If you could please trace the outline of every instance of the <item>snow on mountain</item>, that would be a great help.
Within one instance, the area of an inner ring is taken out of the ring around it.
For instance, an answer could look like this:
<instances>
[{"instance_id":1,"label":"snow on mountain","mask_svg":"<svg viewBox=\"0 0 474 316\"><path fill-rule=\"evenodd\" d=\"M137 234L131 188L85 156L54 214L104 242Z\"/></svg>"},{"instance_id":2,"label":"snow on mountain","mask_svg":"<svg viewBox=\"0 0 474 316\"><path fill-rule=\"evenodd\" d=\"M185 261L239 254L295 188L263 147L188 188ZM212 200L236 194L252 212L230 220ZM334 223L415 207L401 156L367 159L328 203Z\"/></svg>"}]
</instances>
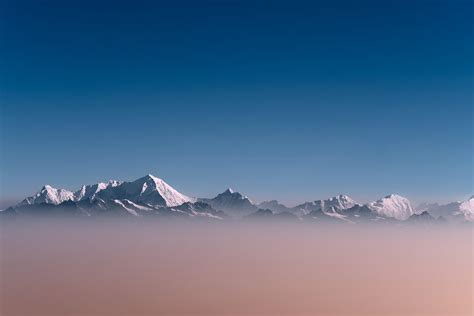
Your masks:
<instances>
[{"instance_id":1,"label":"snow on mountain","mask_svg":"<svg viewBox=\"0 0 474 316\"><path fill-rule=\"evenodd\" d=\"M192 202L196 200L187 196L177 191L163 180L152 175L148 175L132 182L123 182L116 186L111 186L111 185L97 193L97 196L103 199L116 199L121 200L126 199L135 203L140 203L155 207L176 206L180 205L186 202Z\"/></svg>"},{"instance_id":2,"label":"snow on mountain","mask_svg":"<svg viewBox=\"0 0 474 316\"><path fill-rule=\"evenodd\" d=\"M258 209L252 202L248 197L236 192L229 188L225 192L219 194L215 197L211 199L203 198L199 199L200 201L208 204L214 208L214 209L223 211L235 217L240 217L252 213Z\"/></svg>"},{"instance_id":3,"label":"snow on mountain","mask_svg":"<svg viewBox=\"0 0 474 316\"><path fill-rule=\"evenodd\" d=\"M469 221L474 221L474 196L471 196L468 200L461 203L459 207L460 213L463 214L465 219Z\"/></svg>"},{"instance_id":4,"label":"snow on mountain","mask_svg":"<svg viewBox=\"0 0 474 316\"><path fill-rule=\"evenodd\" d=\"M178 213L179 214L197 218L202 217L200 218L216 219L221 220L227 218L227 216L223 211L218 211L213 208L208 204L203 202L198 202L190 203L192 202L187 202L175 207L169 207L165 209L170 213ZM175 215L177 214L170 214Z\"/></svg>"},{"instance_id":5,"label":"snow on mountain","mask_svg":"<svg viewBox=\"0 0 474 316\"><path fill-rule=\"evenodd\" d=\"M401 196L395 194L391 194L379 200L369 203L368 207L372 210L383 216L390 217L400 220L406 220L415 213L415 211L411 204L409 200Z\"/></svg>"},{"instance_id":6,"label":"snow on mountain","mask_svg":"<svg viewBox=\"0 0 474 316\"><path fill-rule=\"evenodd\" d=\"M148 214L153 212L157 210L154 208L138 204L126 199L123 200L112 200L113 203L120 206L131 214L135 216L139 216L144 214Z\"/></svg>"},{"instance_id":7,"label":"snow on mountain","mask_svg":"<svg viewBox=\"0 0 474 316\"><path fill-rule=\"evenodd\" d=\"M148 175L134 181L128 182L112 181L83 186L78 191L74 192L62 189L57 189L47 185L34 195L26 198L17 205L1 212L3 217L9 214L32 214L52 211L63 213L85 215L89 216L103 214L126 214L135 216L156 215L184 215L192 217L224 218L228 215L236 218L240 218L252 213L257 217L291 213L302 219L334 220L354 222L359 222L363 220L375 221L382 220L386 221L405 220L416 214L427 213L422 216L414 216L412 221L429 219L429 214L435 218L441 217L450 221L474 221L474 195L465 201L449 203L445 205L433 204L423 204L415 211L409 200L398 195L392 194L381 199L364 205L360 205L346 195L340 195L324 200L318 200L301 204L293 208L289 208L275 200L262 202L257 206L246 196L228 189L213 198L195 199L187 196L177 191L163 180L152 175ZM259 208L264 211L258 212Z\"/></svg>"},{"instance_id":8,"label":"snow on mountain","mask_svg":"<svg viewBox=\"0 0 474 316\"><path fill-rule=\"evenodd\" d=\"M344 210L340 212L345 215L347 219L353 222L369 222L384 221L388 219L385 217L380 216L377 212L375 212L366 205L360 205L358 204L354 206Z\"/></svg>"},{"instance_id":9,"label":"snow on mountain","mask_svg":"<svg viewBox=\"0 0 474 316\"><path fill-rule=\"evenodd\" d=\"M38 193L33 196L25 198L22 202L19 203L20 206L23 205L39 204L43 203L57 205L62 203L66 201L73 200L74 196L73 192L67 190L54 188L46 184Z\"/></svg>"},{"instance_id":10,"label":"snow on mountain","mask_svg":"<svg viewBox=\"0 0 474 316\"><path fill-rule=\"evenodd\" d=\"M74 194L74 200L76 201L80 201L86 199L93 200L99 192L106 189L110 186L115 187L121 184L122 182L114 180L111 180L107 183L100 183L89 185L83 185L80 190L76 191Z\"/></svg>"},{"instance_id":11,"label":"snow on mountain","mask_svg":"<svg viewBox=\"0 0 474 316\"><path fill-rule=\"evenodd\" d=\"M131 214L135 216L139 216L137 212L132 208L128 207L125 203L120 200L111 200L115 203L123 208Z\"/></svg>"},{"instance_id":12,"label":"snow on mountain","mask_svg":"<svg viewBox=\"0 0 474 316\"><path fill-rule=\"evenodd\" d=\"M454 202L443 205L437 203L431 204L421 204L417 209L420 211L426 211L430 213L434 218L442 217L450 221L474 221L474 196L472 196L465 201Z\"/></svg>"},{"instance_id":13,"label":"snow on mountain","mask_svg":"<svg viewBox=\"0 0 474 316\"><path fill-rule=\"evenodd\" d=\"M307 215L314 211L330 212L337 211L341 211L350 208L358 204L353 199L346 195L340 195L324 200L318 200L311 202L307 202L299 205L293 208L294 213L298 214L301 216Z\"/></svg>"},{"instance_id":14,"label":"snow on mountain","mask_svg":"<svg viewBox=\"0 0 474 316\"><path fill-rule=\"evenodd\" d=\"M333 216L336 214L333 209L329 210L329 212L323 211L320 209L315 209L308 212L310 213L305 214L301 211L292 212L298 217L306 221L328 222L340 222L341 220L345 220L345 216ZM330 211L331 215L329 213Z\"/></svg>"},{"instance_id":15,"label":"snow on mountain","mask_svg":"<svg viewBox=\"0 0 474 316\"><path fill-rule=\"evenodd\" d=\"M132 182L121 182L112 180L107 183L100 183L84 186L79 190L74 193L63 189L55 189L48 185L44 187L37 194L22 201L19 205L44 203L49 204L56 205L69 200L77 202L87 200L91 201L99 198L103 200L116 200L121 201L126 200L133 203L143 204L154 207L178 206L186 202L192 202L196 200L186 196L177 191L161 179L151 175L148 175Z\"/></svg>"}]
</instances>

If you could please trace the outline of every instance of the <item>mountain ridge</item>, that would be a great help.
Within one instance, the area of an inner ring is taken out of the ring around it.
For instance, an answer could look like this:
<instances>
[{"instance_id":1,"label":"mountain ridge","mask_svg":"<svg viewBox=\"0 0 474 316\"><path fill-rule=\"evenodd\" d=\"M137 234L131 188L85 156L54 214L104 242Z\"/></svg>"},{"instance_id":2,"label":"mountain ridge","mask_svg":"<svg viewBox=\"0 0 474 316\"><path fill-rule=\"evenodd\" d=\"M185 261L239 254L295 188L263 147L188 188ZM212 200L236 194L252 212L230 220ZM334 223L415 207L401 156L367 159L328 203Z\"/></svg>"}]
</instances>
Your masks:
<instances>
[{"instance_id":1,"label":"mountain ridge","mask_svg":"<svg viewBox=\"0 0 474 316\"><path fill-rule=\"evenodd\" d=\"M422 204L418 209L413 207L408 199L396 194L390 194L378 200L364 204L360 204L347 195L342 194L326 199L317 200L302 203L294 207L288 207L275 200L266 201L256 204L246 196L229 188L212 198L193 198L179 192L163 180L150 174L132 181L122 181L112 180L89 185L84 185L77 191L71 191L63 189L57 189L49 185L45 185L35 194L24 199L18 204L0 212L3 216L8 213L23 214L31 214L36 209L43 211L47 208L58 210L66 210L71 213L90 216L118 211L117 213L135 216L144 216L152 214L185 214L190 217L197 216L222 219L229 216L234 219L247 218L268 218L280 214L290 214L300 219L339 221L355 223L363 221L385 221L392 219L399 221L405 221L411 218L416 218L416 222L438 217L452 221L474 221L474 196L465 201L453 202L445 205L433 204ZM289 215L280 218L290 218Z\"/></svg>"}]
</instances>

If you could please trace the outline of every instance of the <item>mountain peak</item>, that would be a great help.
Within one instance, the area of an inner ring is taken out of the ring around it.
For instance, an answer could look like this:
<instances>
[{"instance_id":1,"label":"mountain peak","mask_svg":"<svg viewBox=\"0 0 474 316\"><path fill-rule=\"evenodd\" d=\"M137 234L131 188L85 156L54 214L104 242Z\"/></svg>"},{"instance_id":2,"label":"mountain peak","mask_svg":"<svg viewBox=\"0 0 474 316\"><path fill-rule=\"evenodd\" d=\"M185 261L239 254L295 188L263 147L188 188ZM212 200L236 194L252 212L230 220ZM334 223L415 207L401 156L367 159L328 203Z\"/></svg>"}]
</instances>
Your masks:
<instances>
[{"instance_id":1,"label":"mountain peak","mask_svg":"<svg viewBox=\"0 0 474 316\"><path fill-rule=\"evenodd\" d=\"M75 201L79 201L84 199L93 200L95 199L98 194L100 194L101 191L105 190L110 187L112 188L120 185L122 182L115 180L110 180L106 183L104 183L100 182L95 184L87 185L83 185L79 190L74 193L74 197Z\"/></svg>"},{"instance_id":2,"label":"mountain peak","mask_svg":"<svg viewBox=\"0 0 474 316\"><path fill-rule=\"evenodd\" d=\"M194 201L194 199L186 196L177 191L163 180L149 174L132 182L124 182L113 180L103 183L102 182L90 185L83 185L79 190L74 193L63 189L56 189L48 185L43 186L41 190L36 194L23 200L19 205L43 204L41 203L57 205L67 201L76 201L101 199L108 200L128 200L154 206L154 207L175 206L180 205L186 202Z\"/></svg>"},{"instance_id":3,"label":"mountain peak","mask_svg":"<svg viewBox=\"0 0 474 316\"><path fill-rule=\"evenodd\" d=\"M41 203L52 204L57 205L63 202L73 199L74 195L73 193L67 190L61 189L57 189L49 185L44 185L41 190L34 195L35 196L28 197L21 202L20 201L20 205L41 204Z\"/></svg>"},{"instance_id":4,"label":"mountain peak","mask_svg":"<svg viewBox=\"0 0 474 316\"><path fill-rule=\"evenodd\" d=\"M228 188L223 192L218 195L226 196L241 197L243 197L244 196L240 193L235 191L231 188Z\"/></svg>"},{"instance_id":5,"label":"mountain peak","mask_svg":"<svg viewBox=\"0 0 474 316\"><path fill-rule=\"evenodd\" d=\"M320 212L325 212L337 210L338 211L342 211L350 208L358 204L351 198L349 196L340 194L340 195L323 200L316 200L312 202L307 202L296 206L297 213L302 213L300 214L306 215L313 211Z\"/></svg>"},{"instance_id":6,"label":"mountain peak","mask_svg":"<svg viewBox=\"0 0 474 316\"><path fill-rule=\"evenodd\" d=\"M334 197L329 198L328 201L339 201L351 204L356 204L355 200L354 200L350 197L348 195L340 194Z\"/></svg>"},{"instance_id":7,"label":"mountain peak","mask_svg":"<svg viewBox=\"0 0 474 316\"><path fill-rule=\"evenodd\" d=\"M368 207L379 214L387 217L391 217L395 218L399 220L404 220L412 216L415 212L409 200L406 198L396 194L390 194L379 200L369 203Z\"/></svg>"},{"instance_id":8,"label":"mountain peak","mask_svg":"<svg viewBox=\"0 0 474 316\"><path fill-rule=\"evenodd\" d=\"M156 181L161 181L163 180L151 174L148 174L136 180L137 181L142 181L144 182L149 181L158 182Z\"/></svg>"},{"instance_id":9,"label":"mountain peak","mask_svg":"<svg viewBox=\"0 0 474 316\"><path fill-rule=\"evenodd\" d=\"M199 200L212 206L216 210L228 211L231 213L228 215L233 215L239 217L243 215L247 214L256 210L257 208L247 196L245 196L238 192L234 192L230 187L223 192L219 194L213 198L204 198Z\"/></svg>"},{"instance_id":10,"label":"mountain peak","mask_svg":"<svg viewBox=\"0 0 474 316\"><path fill-rule=\"evenodd\" d=\"M149 174L132 182L125 182L119 186L124 188L126 192L138 201L143 202L155 206L177 206L187 202L193 201L193 199L186 196L177 191L163 180L155 176Z\"/></svg>"},{"instance_id":11,"label":"mountain peak","mask_svg":"<svg viewBox=\"0 0 474 316\"><path fill-rule=\"evenodd\" d=\"M390 194L384 197L384 198L389 199L407 199L397 194L392 194L394 193Z\"/></svg>"}]
</instances>

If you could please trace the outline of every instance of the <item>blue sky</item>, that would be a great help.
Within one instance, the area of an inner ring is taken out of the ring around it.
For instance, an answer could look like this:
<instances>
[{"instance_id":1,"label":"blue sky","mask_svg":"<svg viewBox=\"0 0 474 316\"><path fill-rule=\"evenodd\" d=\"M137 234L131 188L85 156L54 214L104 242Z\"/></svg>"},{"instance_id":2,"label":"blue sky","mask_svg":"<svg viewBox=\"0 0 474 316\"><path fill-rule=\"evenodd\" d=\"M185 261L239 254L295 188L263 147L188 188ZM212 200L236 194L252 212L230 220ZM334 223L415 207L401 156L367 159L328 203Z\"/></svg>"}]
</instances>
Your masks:
<instances>
[{"instance_id":1,"label":"blue sky","mask_svg":"<svg viewBox=\"0 0 474 316\"><path fill-rule=\"evenodd\" d=\"M2 0L1 82L1 191L3 205L33 193L45 183L74 190L82 184L112 179L132 180L148 173L161 177L183 193L196 196L212 196L230 186L257 200L277 198L289 204L345 193L365 202L395 192L417 201L429 200L446 201L464 198L472 194L473 76L473 1L293 1L289 2L263 1L24 1Z\"/></svg>"}]
</instances>

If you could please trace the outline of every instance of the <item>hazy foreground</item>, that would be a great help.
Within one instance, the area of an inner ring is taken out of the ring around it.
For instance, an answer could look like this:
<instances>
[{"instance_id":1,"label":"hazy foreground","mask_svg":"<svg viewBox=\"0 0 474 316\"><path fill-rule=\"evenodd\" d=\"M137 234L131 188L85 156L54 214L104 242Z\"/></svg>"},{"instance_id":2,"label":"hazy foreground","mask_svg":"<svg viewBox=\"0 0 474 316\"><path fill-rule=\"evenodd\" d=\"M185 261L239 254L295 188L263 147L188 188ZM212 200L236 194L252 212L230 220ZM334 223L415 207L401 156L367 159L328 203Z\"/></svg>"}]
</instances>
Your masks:
<instances>
[{"instance_id":1,"label":"hazy foreground","mask_svg":"<svg viewBox=\"0 0 474 316\"><path fill-rule=\"evenodd\" d=\"M353 226L269 223L264 225L246 223L129 223L111 220L97 223L49 221L35 222L14 221L1 224L1 315L296 315L473 315L473 232L471 227L399 227Z\"/></svg>"}]
</instances>

